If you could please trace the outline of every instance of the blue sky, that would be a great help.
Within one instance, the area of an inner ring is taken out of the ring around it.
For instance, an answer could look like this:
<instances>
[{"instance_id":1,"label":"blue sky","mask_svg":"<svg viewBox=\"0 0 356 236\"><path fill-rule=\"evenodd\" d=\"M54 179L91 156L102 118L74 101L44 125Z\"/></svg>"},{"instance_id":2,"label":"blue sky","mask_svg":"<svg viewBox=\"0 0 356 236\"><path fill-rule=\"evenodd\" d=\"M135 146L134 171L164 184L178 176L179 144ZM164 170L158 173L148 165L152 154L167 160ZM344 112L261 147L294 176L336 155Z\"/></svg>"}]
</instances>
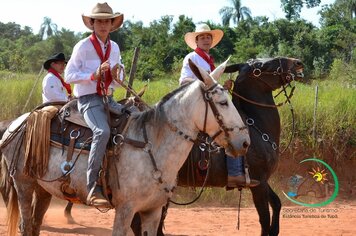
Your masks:
<instances>
[{"instance_id":1,"label":"blue sky","mask_svg":"<svg viewBox=\"0 0 356 236\"><path fill-rule=\"evenodd\" d=\"M14 22L23 26L27 25L32 28L34 33L38 33L39 29L44 17L49 17L57 25L59 29L64 28L77 32L85 32L86 28L82 22L81 13L89 13L99 0L10 0L1 2L0 15L0 22L5 23L10 22ZM126 19L134 22L141 21L147 26L154 20L158 20L164 15L170 15L174 16L174 20L177 20L178 16L183 14L193 19L195 23L209 20L217 23L221 23L221 17L218 12L223 6L230 6L229 0L133 0L126 1L120 0L112 1L108 0L108 2L115 12L120 12L124 13ZM284 14L280 6L280 0L242 0L242 5L250 8L252 16L267 16L271 20L284 18ZM301 16L318 27L319 16L317 12L320 8L303 9ZM335 2L335 0L321 0L321 5L330 4Z\"/></svg>"}]
</instances>

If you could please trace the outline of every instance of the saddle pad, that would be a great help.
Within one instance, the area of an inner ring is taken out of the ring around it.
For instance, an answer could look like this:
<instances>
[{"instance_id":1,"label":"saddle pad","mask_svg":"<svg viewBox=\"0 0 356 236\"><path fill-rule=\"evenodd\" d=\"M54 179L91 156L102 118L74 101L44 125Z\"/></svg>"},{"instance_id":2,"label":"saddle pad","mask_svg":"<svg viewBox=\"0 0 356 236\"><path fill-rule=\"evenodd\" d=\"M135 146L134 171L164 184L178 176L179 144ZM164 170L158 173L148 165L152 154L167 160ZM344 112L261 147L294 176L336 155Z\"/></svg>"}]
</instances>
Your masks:
<instances>
[{"instance_id":1,"label":"saddle pad","mask_svg":"<svg viewBox=\"0 0 356 236\"><path fill-rule=\"evenodd\" d=\"M8 130L9 132L13 132L19 127L23 124L23 122L27 119L30 114L30 112L26 113L22 115L16 119L9 125Z\"/></svg>"},{"instance_id":2,"label":"saddle pad","mask_svg":"<svg viewBox=\"0 0 356 236\"><path fill-rule=\"evenodd\" d=\"M77 99L74 99L63 106L59 112L59 114L64 114L64 119L70 122L78 125L84 127L88 127L86 123L82 114L78 111L77 104Z\"/></svg>"}]
</instances>

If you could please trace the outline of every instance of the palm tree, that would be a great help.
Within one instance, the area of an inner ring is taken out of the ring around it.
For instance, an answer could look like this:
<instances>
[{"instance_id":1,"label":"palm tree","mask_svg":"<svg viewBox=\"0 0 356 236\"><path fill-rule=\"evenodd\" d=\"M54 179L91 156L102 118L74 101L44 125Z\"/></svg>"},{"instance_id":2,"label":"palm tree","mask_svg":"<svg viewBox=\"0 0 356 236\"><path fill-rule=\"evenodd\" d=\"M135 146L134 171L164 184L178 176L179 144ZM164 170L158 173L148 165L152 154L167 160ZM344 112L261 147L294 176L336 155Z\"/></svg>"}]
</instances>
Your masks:
<instances>
[{"instance_id":1,"label":"palm tree","mask_svg":"<svg viewBox=\"0 0 356 236\"><path fill-rule=\"evenodd\" d=\"M356 18L356 0L336 0L335 4L343 5L348 9L344 9L348 11L348 17L349 15L350 19L352 19Z\"/></svg>"},{"instance_id":2,"label":"palm tree","mask_svg":"<svg viewBox=\"0 0 356 236\"><path fill-rule=\"evenodd\" d=\"M52 21L49 17L44 17L44 19L43 23L42 23L40 28L39 35L40 35L42 39L44 39L51 36L56 34L57 32L57 25L54 23Z\"/></svg>"},{"instance_id":3,"label":"palm tree","mask_svg":"<svg viewBox=\"0 0 356 236\"><path fill-rule=\"evenodd\" d=\"M230 21L232 20L234 24L237 24L242 20L249 18L251 18L251 12L249 8L244 6L241 6L241 0L230 0L232 7L228 6L226 6L219 10L219 13L222 17L222 22L224 26L229 26Z\"/></svg>"}]
</instances>

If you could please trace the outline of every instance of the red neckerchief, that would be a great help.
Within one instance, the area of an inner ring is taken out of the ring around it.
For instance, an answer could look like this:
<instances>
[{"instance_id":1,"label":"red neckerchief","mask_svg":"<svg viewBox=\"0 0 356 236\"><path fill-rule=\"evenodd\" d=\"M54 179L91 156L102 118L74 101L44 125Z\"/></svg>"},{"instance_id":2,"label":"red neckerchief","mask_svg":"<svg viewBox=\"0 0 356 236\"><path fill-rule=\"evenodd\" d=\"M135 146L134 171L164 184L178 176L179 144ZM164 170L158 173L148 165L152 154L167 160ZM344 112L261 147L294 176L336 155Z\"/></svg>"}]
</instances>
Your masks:
<instances>
[{"instance_id":1,"label":"red neckerchief","mask_svg":"<svg viewBox=\"0 0 356 236\"><path fill-rule=\"evenodd\" d=\"M102 63L109 59L110 54L111 50L111 45L110 38L108 38L108 46L104 57L103 54L103 53L99 42L94 32L93 32L91 36L90 35L90 40L92 43ZM105 86L104 87L104 91L106 95L107 91L107 90L109 86L112 81L112 78L110 68L105 74L104 81ZM97 93L101 96L103 96L100 84L101 82L101 75L100 77L97 81L97 87L96 85Z\"/></svg>"},{"instance_id":2,"label":"red neckerchief","mask_svg":"<svg viewBox=\"0 0 356 236\"><path fill-rule=\"evenodd\" d=\"M72 93L72 92L70 84L66 83L64 80L56 70L52 68L50 68L49 67L48 72L51 73L57 77L61 82L63 86L67 91L68 95L70 95L71 97Z\"/></svg>"},{"instance_id":3,"label":"red neckerchief","mask_svg":"<svg viewBox=\"0 0 356 236\"><path fill-rule=\"evenodd\" d=\"M210 66L210 70L213 71L215 69L214 62L214 58L210 55L209 55L200 48L197 47L195 50L195 52L207 62Z\"/></svg>"}]
</instances>

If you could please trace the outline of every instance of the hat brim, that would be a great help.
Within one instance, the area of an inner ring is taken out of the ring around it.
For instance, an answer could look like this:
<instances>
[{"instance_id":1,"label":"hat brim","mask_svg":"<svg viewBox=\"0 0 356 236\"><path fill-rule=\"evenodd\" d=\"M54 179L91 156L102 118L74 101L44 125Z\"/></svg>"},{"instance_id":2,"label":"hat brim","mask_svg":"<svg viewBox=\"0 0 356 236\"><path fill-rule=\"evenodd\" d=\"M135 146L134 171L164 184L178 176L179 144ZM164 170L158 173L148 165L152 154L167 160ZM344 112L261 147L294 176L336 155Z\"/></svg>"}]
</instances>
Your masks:
<instances>
[{"instance_id":1,"label":"hat brim","mask_svg":"<svg viewBox=\"0 0 356 236\"><path fill-rule=\"evenodd\" d=\"M91 23L91 19L114 19L112 25L110 32L112 32L116 30L121 26L123 22L124 16L122 13L109 14L105 13L97 13L99 14L84 15L83 13L82 18L84 23L87 28L93 31L94 29L92 24Z\"/></svg>"},{"instance_id":2,"label":"hat brim","mask_svg":"<svg viewBox=\"0 0 356 236\"><path fill-rule=\"evenodd\" d=\"M48 59L50 60L45 61L43 65L43 68L47 70L50 69L52 61L53 62L60 61L64 61L66 63L68 62L65 60L52 59Z\"/></svg>"},{"instance_id":3,"label":"hat brim","mask_svg":"<svg viewBox=\"0 0 356 236\"><path fill-rule=\"evenodd\" d=\"M217 29L213 30L200 32L190 32L186 33L184 38L187 45L194 50L195 50L197 46L196 43L196 37L201 34L211 34L212 36L212 44L210 48L212 48L216 46L221 40L223 36L223 31L219 29Z\"/></svg>"}]
</instances>

